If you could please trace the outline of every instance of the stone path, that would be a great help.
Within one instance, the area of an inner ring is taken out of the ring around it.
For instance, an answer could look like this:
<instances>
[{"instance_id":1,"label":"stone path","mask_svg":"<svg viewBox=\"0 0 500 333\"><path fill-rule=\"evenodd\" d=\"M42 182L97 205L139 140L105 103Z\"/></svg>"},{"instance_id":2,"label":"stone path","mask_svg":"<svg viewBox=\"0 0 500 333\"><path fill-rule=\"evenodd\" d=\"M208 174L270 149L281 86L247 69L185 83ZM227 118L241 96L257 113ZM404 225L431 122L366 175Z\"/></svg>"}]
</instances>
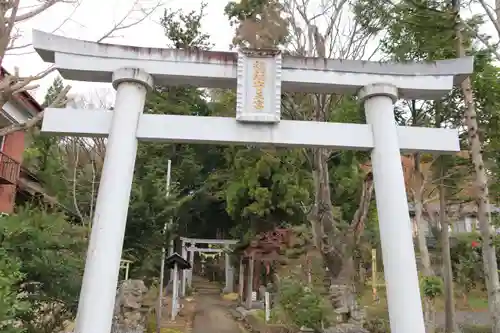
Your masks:
<instances>
[{"instance_id":1,"label":"stone path","mask_svg":"<svg viewBox=\"0 0 500 333\"><path fill-rule=\"evenodd\" d=\"M198 277L193 277L193 285L197 291L195 296L197 305L196 306L192 333L247 333L247 331L239 322L235 321L233 316L230 314L227 301L221 300L220 287L213 283ZM459 325L473 325L486 326L491 325L491 320L488 312L475 312L457 311L456 314L457 321ZM445 317L443 311L436 314L437 327L444 327L445 323Z\"/></svg>"},{"instance_id":2,"label":"stone path","mask_svg":"<svg viewBox=\"0 0 500 333\"><path fill-rule=\"evenodd\" d=\"M194 320L192 333L246 333L246 330L237 322L233 318L228 311L227 306L228 306L227 302L221 299L220 292L220 288L209 282L200 280L196 281L193 276L193 285L198 292L195 296L197 305Z\"/></svg>"},{"instance_id":3,"label":"stone path","mask_svg":"<svg viewBox=\"0 0 500 333\"><path fill-rule=\"evenodd\" d=\"M244 333L246 332L242 326L233 319L221 302L208 295L203 295L198 301L198 306L193 325L193 333Z\"/></svg>"}]
</instances>

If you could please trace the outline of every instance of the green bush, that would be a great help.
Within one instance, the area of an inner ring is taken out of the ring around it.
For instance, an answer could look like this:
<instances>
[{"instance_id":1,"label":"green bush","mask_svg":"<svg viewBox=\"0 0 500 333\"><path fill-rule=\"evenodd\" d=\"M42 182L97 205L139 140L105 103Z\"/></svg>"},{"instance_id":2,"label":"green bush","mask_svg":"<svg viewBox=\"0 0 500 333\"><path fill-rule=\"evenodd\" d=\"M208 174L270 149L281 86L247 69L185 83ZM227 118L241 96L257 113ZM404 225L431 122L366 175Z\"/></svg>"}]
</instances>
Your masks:
<instances>
[{"instance_id":1,"label":"green bush","mask_svg":"<svg viewBox=\"0 0 500 333\"><path fill-rule=\"evenodd\" d=\"M371 333L390 333L390 324L388 320L383 318L372 318L367 320L364 324L364 328L368 330Z\"/></svg>"},{"instance_id":2,"label":"green bush","mask_svg":"<svg viewBox=\"0 0 500 333\"><path fill-rule=\"evenodd\" d=\"M0 251L0 331L6 333L18 333L25 332L25 330L20 328L16 328L14 324L18 319L19 315L25 312L30 308L30 304L26 300L26 296L24 296L18 292L18 284L26 277L21 271L21 263L14 258L10 257L3 247Z\"/></svg>"},{"instance_id":3,"label":"green bush","mask_svg":"<svg viewBox=\"0 0 500 333\"><path fill-rule=\"evenodd\" d=\"M457 236L454 246L451 249L451 256L455 281L461 286L464 292L468 292L484 281L483 267L482 266L481 245L480 235L476 233L470 233Z\"/></svg>"},{"instance_id":4,"label":"green bush","mask_svg":"<svg viewBox=\"0 0 500 333\"><path fill-rule=\"evenodd\" d=\"M468 293L472 289L478 287L484 287L484 273L482 257L482 244L483 242L479 233L475 232L458 234L451 248L451 256L454 275L454 278L458 285L461 286L464 293ZM493 246L495 244L497 260L500 260L500 235L497 235L493 240Z\"/></svg>"},{"instance_id":5,"label":"green bush","mask_svg":"<svg viewBox=\"0 0 500 333\"><path fill-rule=\"evenodd\" d=\"M320 330L323 326L328 328L329 324L331 312L321 295L310 288L304 286L303 282L288 277L281 279L279 289L279 306L286 317L297 328L304 327L310 328L316 330Z\"/></svg>"},{"instance_id":6,"label":"green bush","mask_svg":"<svg viewBox=\"0 0 500 333\"><path fill-rule=\"evenodd\" d=\"M429 276L427 277L422 277L420 280L420 287L422 292L424 296L432 300L442 295L444 291L444 287L443 282L441 278L436 276Z\"/></svg>"},{"instance_id":7,"label":"green bush","mask_svg":"<svg viewBox=\"0 0 500 333\"><path fill-rule=\"evenodd\" d=\"M65 216L57 213L51 214L36 208L21 208L13 215L0 217L0 267L0 287L1 299L0 306L7 306L14 301L14 305L10 310L0 309L1 315L15 317L17 322L29 333L52 333L61 329L65 320L73 319L76 311L81 280L86 243L86 229L73 225L66 221ZM39 320L42 316L48 320Z\"/></svg>"}]
</instances>

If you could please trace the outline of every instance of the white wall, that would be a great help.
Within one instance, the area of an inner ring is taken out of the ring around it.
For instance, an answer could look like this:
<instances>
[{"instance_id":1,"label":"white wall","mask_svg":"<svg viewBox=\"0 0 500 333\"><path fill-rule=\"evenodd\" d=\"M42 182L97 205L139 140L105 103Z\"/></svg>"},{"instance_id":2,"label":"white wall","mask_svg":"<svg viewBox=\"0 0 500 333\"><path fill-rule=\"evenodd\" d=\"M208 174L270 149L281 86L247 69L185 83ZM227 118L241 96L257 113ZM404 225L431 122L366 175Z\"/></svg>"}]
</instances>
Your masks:
<instances>
[{"instance_id":1,"label":"white wall","mask_svg":"<svg viewBox=\"0 0 500 333\"><path fill-rule=\"evenodd\" d=\"M31 118L31 116L27 111L23 110L20 106L15 103L9 101L9 102L5 103L2 114L4 116L12 122L17 123L23 123L29 119Z\"/></svg>"},{"instance_id":2,"label":"white wall","mask_svg":"<svg viewBox=\"0 0 500 333\"><path fill-rule=\"evenodd\" d=\"M450 222L449 232L454 233L461 233L472 232L478 229L478 222L476 217L472 216L466 216L456 220ZM423 228L426 236L432 236L429 225L429 221L424 217L424 224ZM414 218L412 218L412 222L413 236L416 237L417 233L417 226ZM440 228L440 226L437 227Z\"/></svg>"}]
</instances>

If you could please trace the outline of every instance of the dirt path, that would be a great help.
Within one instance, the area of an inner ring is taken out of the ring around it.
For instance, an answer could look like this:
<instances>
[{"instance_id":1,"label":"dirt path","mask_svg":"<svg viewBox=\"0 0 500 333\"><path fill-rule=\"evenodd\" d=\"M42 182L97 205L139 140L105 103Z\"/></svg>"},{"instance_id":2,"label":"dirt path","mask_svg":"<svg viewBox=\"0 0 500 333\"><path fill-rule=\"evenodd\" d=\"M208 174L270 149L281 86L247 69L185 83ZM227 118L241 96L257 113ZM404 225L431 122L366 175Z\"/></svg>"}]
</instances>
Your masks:
<instances>
[{"instance_id":1,"label":"dirt path","mask_svg":"<svg viewBox=\"0 0 500 333\"><path fill-rule=\"evenodd\" d=\"M219 295L200 295L197 301L197 308L194 320L193 329L192 333L246 333L245 329L231 317Z\"/></svg>"},{"instance_id":2,"label":"dirt path","mask_svg":"<svg viewBox=\"0 0 500 333\"><path fill-rule=\"evenodd\" d=\"M473 325L486 326L491 325L491 320L489 312L476 312L456 311L456 320L459 325ZM437 323L438 327L445 327L445 314L442 312L438 312L436 318Z\"/></svg>"}]
</instances>

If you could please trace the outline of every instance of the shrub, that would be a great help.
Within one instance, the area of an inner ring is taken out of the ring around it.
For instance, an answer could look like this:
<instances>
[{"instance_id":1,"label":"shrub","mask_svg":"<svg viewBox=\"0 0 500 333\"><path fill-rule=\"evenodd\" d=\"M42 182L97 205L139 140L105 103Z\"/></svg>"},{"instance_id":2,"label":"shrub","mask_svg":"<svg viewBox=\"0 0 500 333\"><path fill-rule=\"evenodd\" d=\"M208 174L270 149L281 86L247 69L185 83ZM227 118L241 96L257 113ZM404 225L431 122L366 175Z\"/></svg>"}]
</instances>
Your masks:
<instances>
[{"instance_id":1,"label":"shrub","mask_svg":"<svg viewBox=\"0 0 500 333\"><path fill-rule=\"evenodd\" d=\"M18 286L25 276L20 270L21 266L20 262L14 258L9 257L5 249L0 249L0 331L6 333L20 333L26 331L15 326L18 319L19 315L25 312L30 308L30 304L26 301L26 297L18 292Z\"/></svg>"},{"instance_id":2,"label":"shrub","mask_svg":"<svg viewBox=\"0 0 500 333\"><path fill-rule=\"evenodd\" d=\"M296 328L305 327L316 330L320 330L324 326L329 327L329 317L331 313L328 309L328 307L321 295L310 288L304 286L303 282L288 277L281 280L279 288L279 306L284 314L292 323Z\"/></svg>"},{"instance_id":3,"label":"shrub","mask_svg":"<svg viewBox=\"0 0 500 333\"><path fill-rule=\"evenodd\" d=\"M483 284L484 278L481 249L481 239L479 233L458 234L455 244L451 248L451 257L454 275L454 279L461 288L464 295L468 294L471 289Z\"/></svg>"},{"instance_id":4,"label":"shrub","mask_svg":"<svg viewBox=\"0 0 500 333\"><path fill-rule=\"evenodd\" d=\"M7 298L16 296L18 300L24 295L26 301L30 302L30 307L26 308L23 303L21 308L13 307L10 315L15 315L18 321L27 331L40 333L57 331L61 329L65 321L73 318L76 311L83 267L83 261L86 244L86 229L68 223L64 215L56 213L50 214L39 209L26 207L20 209L14 214L0 218L0 247L2 251L0 260L2 264L7 266L6 273L0 268L0 279L16 281L15 288L9 291L2 290Z\"/></svg>"},{"instance_id":5,"label":"shrub","mask_svg":"<svg viewBox=\"0 0 500 333\"><path fill-rule=\"evenodd\" d=\"M431 300L433 300L437 297L441 296L442 295L444 291L444 287L443 282L441 278L436 276L429 276L425 277L420 278L420 287L422 292L424 296Z\"/></svg>"},{"instance_id":6,"label":"shrub","mask_svg":"<svg viewBox=\"0 0 500 333\"><path fill-rule=\"evenodd\" d=\"M388 320L383 318L371 318L366 321L363 326L366 329L371 333L390 333L390 324Z\"/></svg>"}]
</instances>

